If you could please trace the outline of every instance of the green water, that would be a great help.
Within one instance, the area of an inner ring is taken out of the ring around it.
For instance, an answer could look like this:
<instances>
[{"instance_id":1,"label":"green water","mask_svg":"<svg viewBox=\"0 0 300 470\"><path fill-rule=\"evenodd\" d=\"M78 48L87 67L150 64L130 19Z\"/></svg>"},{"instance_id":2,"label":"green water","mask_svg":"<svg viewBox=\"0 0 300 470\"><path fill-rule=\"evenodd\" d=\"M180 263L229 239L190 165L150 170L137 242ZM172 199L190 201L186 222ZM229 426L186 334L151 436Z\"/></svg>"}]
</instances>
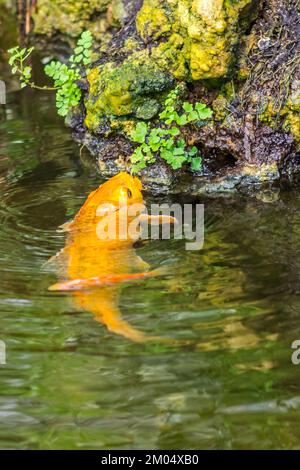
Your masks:
<instances>
[{"instance_id":1,"label":"green water","mask_svg":"<svg viewBox=\"0 0 300 470\"><path fill-rule=\"evenodd\" d=\"M42 264L64 246L64 234L56 231L58 226L71 218L80 207L88 193L102 181L91 164L80 159L79 152L61 119L56 116L53 95L27 91L15 91L17 85L9 79L8 105L0 107L0 339L7 345L7 365L0 365L0 448L35 449L213 449L300 448L300 368L291 364L291 343L300 337L300 253L300 198L297 192L282 192L277 202L267 204L255 199L237 197L197 200L205 204L205 242L203 250L196 252L184 251L184 241L152 241L138 246L137 253L154 267L166 262L177 267L169 278L148 280L123 286L120 305L125 319L132 325L150 335L165 336L180 340L180 346L157 343L140 345L111 333L102 325L94 321L90 313L77 310L68 295L53 295L46 290L58 278ZM8 77L6 68L2 67L3 76Z\"/></svg>"}]
</instances>

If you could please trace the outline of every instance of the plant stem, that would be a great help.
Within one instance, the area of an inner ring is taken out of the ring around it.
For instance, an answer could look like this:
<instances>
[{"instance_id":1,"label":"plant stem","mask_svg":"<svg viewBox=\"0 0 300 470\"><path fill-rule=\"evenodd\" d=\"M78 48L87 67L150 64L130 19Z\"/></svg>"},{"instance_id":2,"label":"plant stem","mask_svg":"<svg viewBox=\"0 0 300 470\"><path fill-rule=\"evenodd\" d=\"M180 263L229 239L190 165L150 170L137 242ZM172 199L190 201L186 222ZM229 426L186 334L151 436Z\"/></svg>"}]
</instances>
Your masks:
<instances>
[{"instance_id":1,"label":"plant stem","mask_svg":"<svg viewBox=\"0 0 300 470\"><path fill-rule=\"evenodd\" d=\"M55 87L41 86L37 85L33 82L25 82L26 84L27 85L34 89L42 90L47 91L55 91L59 89L61 87ZM18 68L18 71L22 78L23 76L23 60L21 60L20 63L20 68Z\"/></svg>"}]
</instances>

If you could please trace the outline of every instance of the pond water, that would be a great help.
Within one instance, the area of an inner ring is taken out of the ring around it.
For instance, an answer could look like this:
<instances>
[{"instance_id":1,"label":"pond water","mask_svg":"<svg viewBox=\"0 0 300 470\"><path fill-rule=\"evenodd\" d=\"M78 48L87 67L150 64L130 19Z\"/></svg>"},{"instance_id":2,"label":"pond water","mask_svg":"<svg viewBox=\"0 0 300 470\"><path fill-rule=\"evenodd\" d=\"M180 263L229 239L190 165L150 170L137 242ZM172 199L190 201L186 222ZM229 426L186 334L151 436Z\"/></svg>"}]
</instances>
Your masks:
<instances>
[{"instance_id":1,"label":"pond water","mask_svg":"<svg viewBox=\"0 0 300 470\"><path fill-rule=\"evenodd\" d=\"M92 165L80 158L78 149L61 119L56 116L54 98L51 94L17 90L1 57L2 75L8 78L7 106L0 106L0 339L6 343L7 363L0 366L0 448L35 449L221 449L300 448L300 367L291 363L291 343L300 337L300 196L296 191L282 192L276 202L268 203L239 196L197 200L205 205L205 244L201 251L186 251L181 240L157 240L138 245L137 253L154 267L166 262L177 267L168 278L154 278L123 286L120 302L123 317L136 328L150 335L170 337L181 341L171 344L157 342L138 344L110 332L87 311L78 311L68 294L51 294L46 288L57 280L56 274L43 266L46 260L64 246L65 234L57 232L57 227L71 218L81 206L86 197L102 180ZM146 195L147 202L151 202L151 195Z\"/></svg>"}]
</instances>

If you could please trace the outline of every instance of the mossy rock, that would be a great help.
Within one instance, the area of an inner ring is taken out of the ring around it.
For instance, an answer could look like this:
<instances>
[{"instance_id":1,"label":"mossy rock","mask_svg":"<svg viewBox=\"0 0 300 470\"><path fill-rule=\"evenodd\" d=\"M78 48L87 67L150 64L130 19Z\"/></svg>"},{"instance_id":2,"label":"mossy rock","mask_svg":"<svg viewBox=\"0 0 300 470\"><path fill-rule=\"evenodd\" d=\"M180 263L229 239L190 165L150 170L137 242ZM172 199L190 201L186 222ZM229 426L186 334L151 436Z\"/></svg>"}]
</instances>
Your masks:
<instances>
[{"instance_id":1,"label":"mossy rock","mask_svg":"<svg viewBox=\"0 0 300 470\"><path fill-rule=\"evenodd\" d=\"M87 113L85 123L90 130L97 131L102 119L109 117L111 121L124 116L131 116L141 119L150 119L157 115L165 92L173 86L175 79L182 81L225 79L229 74L240 32L239 22L243 16L243 22L250 19L252 14L246 8L256 6L257 0L145 0L136 17L137 32L144 42L152 42L151 51L147 48L133 52L128 39L124 46L124 53L127 46L129 56L121 63L108 62L94 68L88 76L90 90L85 102Z\"/></svg>"},{"instance_id":2,"label":"mossy rock","mask_svg":"<svg viewBox=\"0 0 300 470\"><path fill-rule=\"evenodd\" d=\"M291 90L283 106L279 107L278 104L278 100L270 98L263 110L259 115L260 121L267 123L271 127L275 129L283 125L284 131L289 132L293 137L299 148L300 142L300 91L299 93L300 85L299 80L295 80L291 86Z\"/></svg>"},{"instance_id":3,"label":"mossy rock","mask_svg":"<svg viewBox=\"0 0 300 470\"><path fill-rule=\"evenodd\" d=\"M146 41L165 39L157 47L152 49L152 54L160 67L170 69L177 78L197 80L202 79L213 79L225 77L229 74L234 57L234 52L238 43L242 30L249 24L257 10L258 1L254 0L144 0L143 5L137 15L136 22L137 29L141 37Z\"/></svg>"},{"instance_id":4,"label":"mossy rock","mask_svg":"<svg viewBox=\"0 0 300 470\"><path fill-rule=\"evenodd\" d=\"M70 0L66 1L62 0L38 0L38 7L33 14L34 26L34 33L51 36L58 32L68 36L74 37L78 37L82 31L88 29L96 39L103 39L103 35L108 31L110 27L120 25L125 15L125 9L123 0Z\"/></svg>"},{"instance_id":5,"label":"mossy rock","mask_svg":"<svg viewBox=\"0 0 300 470\"><path fill-rule=\"evenodd\" d=\"M300 80L295 80L292 86L291 94L290 94L285 107L282 112L285 118L284 125L285 129L289 130L295 138L296 142L300 145Z\"/></svg>"},{"instance_id":6,"label":"mossy rock","mask_svg":"<svg viewBox=\"0 0 300 470\"><path fill-rule=\"evenodd\" d=\"M89 73L88 78L90 89L88 96L85 103L87 113L85 123L90 130L96 131L100 123L103 118L109 118L112 120L116 117L128 116L129 115L135 116L139 119L151 119L157 114L160 107L160 103L165 94L174 84L174 79L171 74L161 70L152 63L137 63L133 56L118 66L113 63L106 63L95 68Z\"/></svg>"}]
</instances>

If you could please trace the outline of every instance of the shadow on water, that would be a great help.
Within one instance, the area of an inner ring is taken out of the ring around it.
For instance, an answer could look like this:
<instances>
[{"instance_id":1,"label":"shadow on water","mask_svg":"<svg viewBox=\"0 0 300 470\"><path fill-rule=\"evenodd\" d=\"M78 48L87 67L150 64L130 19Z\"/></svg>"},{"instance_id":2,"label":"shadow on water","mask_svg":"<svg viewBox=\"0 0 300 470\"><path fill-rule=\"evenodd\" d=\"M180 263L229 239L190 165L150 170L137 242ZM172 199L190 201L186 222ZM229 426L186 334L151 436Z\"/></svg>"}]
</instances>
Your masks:
<instances>
[{"instance_id":1,"label":"shadow on water","mask_svg":"<svg viewBox=\"0 0 300 470\"><path fill-rule=\"evenodd\" d=\"M257 200L235 197L201 200L205 205L206 228L204 249L198 252L184 251L184 241L151 241L138 246L137 253L154 267L166 261L177 265L176 273L168 279L155 278L123 288L120 305L123 315L132 325L150 335L172 337L189 343L178 347L160 343L140 345L110 333L102 325L95 323L90 313L76 310L68 296L54 296L46 290L57 278L55 273L47 273L42 268L43 263L64 246L64 234L56 232L57 227L75 214L89 192L99 184L101 178L80 161L79 153L63 123L56 115L53 95L27 91L18 92L13 85L6 104L1 110L0 136L0 337L7 345L7 365L0 365L0 448L136 449L141 448L173 449L178 448L300 448L299 416L300 408L299 369L291 364L291 342L300 337L299 297L300 237L300 197L296 192L282 193L277 203L265 204Z\"/></svg>"}]
</instances>

